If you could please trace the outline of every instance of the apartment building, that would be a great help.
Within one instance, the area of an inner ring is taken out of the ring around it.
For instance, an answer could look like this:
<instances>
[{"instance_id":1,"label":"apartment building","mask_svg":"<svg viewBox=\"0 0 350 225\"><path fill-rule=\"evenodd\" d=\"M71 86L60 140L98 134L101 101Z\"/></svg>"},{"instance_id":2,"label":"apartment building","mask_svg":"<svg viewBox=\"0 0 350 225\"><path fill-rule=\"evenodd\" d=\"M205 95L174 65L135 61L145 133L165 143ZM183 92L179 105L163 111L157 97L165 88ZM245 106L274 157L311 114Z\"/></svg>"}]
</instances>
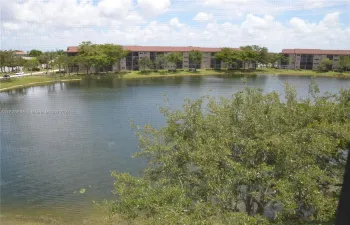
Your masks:
<instances>
[{"instance_id":1,"label":"apartment building","mask_svg":"<svg viewBox=\"0 0 350 225\"><path fill-rule=\"evenodd\" d=\"M179 47L157 46L123 46L123 48L129 52L127 56L121 60L120 65L113 65L113 71L124 70L139 70L138 62L141 58L146 57L154 61L158 55L166 55L173 52L180 52L183 56L183 61L175 65L169 63L162 69L187 69L197 67L195 68L207 69L214 68L212 69L224 68L226 67L224 63L215 61L215 54L221 50L221 48L191 47L193 46L185 47ZM191 61L190 63L189 54L192 50L197 50L203 53L203 56L200 65L194 65ZM68 56L75 56L78 52L78 47L76 46L67 47L67 52ZM237 48L233 48L233 50L240 50Z\"/></svg>"},{"instance_id":2,"label":"apartment building","mask_svg":"<svg viewBox=\"0 0 350 225\"><path fill-rule=\"evenodd\" d=\"M336 67L340 60L340 56L350 56L350 50L332 50L310 49L283 49L282 52L287 58L286 62L282 62L280 66L281 68L292 69L305 69L309 70L316 69L324 58L328 58L333 61L332 69Z\"/></svg>"}]
</instances>

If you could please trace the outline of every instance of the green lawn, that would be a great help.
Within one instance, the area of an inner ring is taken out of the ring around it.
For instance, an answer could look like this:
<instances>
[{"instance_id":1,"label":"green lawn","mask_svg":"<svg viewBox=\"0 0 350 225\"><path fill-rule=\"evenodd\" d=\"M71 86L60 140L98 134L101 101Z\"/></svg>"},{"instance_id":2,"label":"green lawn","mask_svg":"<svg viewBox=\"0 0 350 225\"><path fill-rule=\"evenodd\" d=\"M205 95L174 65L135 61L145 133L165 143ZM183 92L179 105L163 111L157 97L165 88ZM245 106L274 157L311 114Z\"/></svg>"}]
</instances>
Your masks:
<instances>
[{"instance_id":1,"label":"green lawn","mask_svg":"<svg viewBox=\"0 0 350 225\"><path fill-rule=\"evenodd\" d=\"M259 74L274 75L293 75L302 76L300 75L309 76L326 76L335 77L333 76L340 77L350 77L350 72L345 73L341 74L337 72L330 71L330 72L317 73L316 71L308 70L291 70L281 69L263 68L265 69L249 70L204 70L198 70L194 72L181 70L177 70L176 72L160 71L156 72L150 71L145 72L135 71L121 73L121 77L125 79L141 78L152 77L185 76L195 76L218 75L255 75Z\"/></svg>"},{"instance_id":2,"label":"green lawn","mask_svg":"<svg viewBox=\"0 0 350 225\"><path fill-rule=\"evenodd\" d=\"M256 72L260 74L264 74L283 75L295 75L314 76L337 76L350 77L350 71L342 73L332 71L326 72L321 72L321 73L311 70L304 70L278 69L269 68L266 68L262 69L258 69Z\"/></svg>"},{"instance_id":3,"label":"green lawn","mask_svg":"<svg viewBox=\"0 0 350 225\"><path fill-rule=\"evenodd\" d=\"M0 80L0 92L3 89L13 88L18 87L31 86L35 85L44 84L51 82L63 81L68 80L72 80L81 79L81 77L77 76L25 76L27 77L14 78L4 79Z\"/></svg>"},{"instance_id":4,"label":"green lawn","mask_svg":"<svg viewBox=\"0 0 350 225\"><path fill-rule=\"evenodd\" d=\"M318 73L314 71L310 70L291 70L281 69L263 68L265 69L251 70L210 70L200 69L194 72L190 71L178 70L174 72L170 72L166 70L156 71L158 72L150 71L143 72L135 71L116 73L100 74L100 76L91 74L88 77L83 74L59 75L40 75L30 76L18 78L12 78L5 80L0 80L0 91L12 88L37 85L44 84L51 82L63 81L68 80L79 80L86 77L90 78L103 77L110 78L133 79L148 78L165 77L188 76L198 76L221 75L255 75L259 74L274 75L282 75L305 76L315 76L338 77L345 77L350 78L350 72L348 72L341 74L340 73L331 71L326 73Z\"/></svg>"}]
</instances>

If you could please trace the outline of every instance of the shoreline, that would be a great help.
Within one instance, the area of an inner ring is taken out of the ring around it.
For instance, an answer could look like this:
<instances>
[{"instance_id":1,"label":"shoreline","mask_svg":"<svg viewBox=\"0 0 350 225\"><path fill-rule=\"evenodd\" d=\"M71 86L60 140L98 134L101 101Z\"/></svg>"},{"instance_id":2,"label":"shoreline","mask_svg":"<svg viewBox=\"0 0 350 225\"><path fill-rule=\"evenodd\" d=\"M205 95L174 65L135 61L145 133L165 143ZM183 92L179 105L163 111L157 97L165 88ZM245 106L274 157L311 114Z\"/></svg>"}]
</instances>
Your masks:
<instances>
[{"instance_id":1,"label":"shoreline","mask_svg":"<svg viewBox=\"0 0 350 225\"><path fill-rule=\"evenodd\" d=\"M185 71L179 71L178 73L158 74L154 72L151 72L143 74L139 72L134 72L123 74L116 74L116 73L96 75L89 75L88 78L96 79L105 78L114 78L124 80L140 79L159 78L189 77L210 76L256 76L260 75L275 76L289 76L312 77L322 77L341 78L350 79L350 73L339 74L333 73L326 74L322 73L319 74L308 71L304 73L304 71L296 72L282 71L282 74L278 71L261 71L247 72L235 71L231 73L226 71L219 71L212 70L208 71L199 71L191 73L180 73ZM56 79L45 81L31 82L23 84L11 86L5 88L0 88L0 93L9 90L28 87L39 86L52 83L66 82L75 81L79 81L83 80L86 76L82 74L77 75L72 75L75 76L71 78L67 77L63 79ZM32 77L39 78L37 77L48 78L52 78L45 75L38 75ZM27 78L31 79L31 75L27 77L19 78L14 79L23 79ZM82 76L78 79L77 76ZM1 82L0 86L1 87Z\"/></svg>"}]
</instances>

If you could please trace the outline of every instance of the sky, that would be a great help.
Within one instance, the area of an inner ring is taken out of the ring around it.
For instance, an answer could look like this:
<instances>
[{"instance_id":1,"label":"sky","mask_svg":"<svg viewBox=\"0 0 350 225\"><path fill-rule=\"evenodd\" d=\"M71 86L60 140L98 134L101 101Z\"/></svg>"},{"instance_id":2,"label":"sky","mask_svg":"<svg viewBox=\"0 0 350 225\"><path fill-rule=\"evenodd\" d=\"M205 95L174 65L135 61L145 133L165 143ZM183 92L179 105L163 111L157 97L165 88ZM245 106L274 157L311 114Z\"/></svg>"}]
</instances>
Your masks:
<instances>
[{"instance_id":1,"label":"sky","mask_svg":"<svg viewBox=\"0 0 350 225\"><path fill-rule=\"evenodd\" d=\"M181 46L223 47L238 47L252 44L268 47L270 51L279 52L284 48L350 49L350 0L0 0L0 6L1 12L0 49L4 50L13 49L27 51L33 49L48 50L65 49L69 46L76 46L83 41L89 41L100 44L105 43L112 43L124 45Z\"/></svg>"}]
</instances>

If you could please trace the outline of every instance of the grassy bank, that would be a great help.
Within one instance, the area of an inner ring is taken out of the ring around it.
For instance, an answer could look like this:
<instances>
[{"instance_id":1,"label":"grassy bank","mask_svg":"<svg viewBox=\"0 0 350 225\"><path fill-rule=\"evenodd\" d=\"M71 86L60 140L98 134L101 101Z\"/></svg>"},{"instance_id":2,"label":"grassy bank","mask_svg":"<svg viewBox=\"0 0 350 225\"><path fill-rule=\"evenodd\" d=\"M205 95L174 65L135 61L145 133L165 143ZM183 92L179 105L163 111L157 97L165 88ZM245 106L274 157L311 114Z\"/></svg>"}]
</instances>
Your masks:
<instances>
[{"instance_id":1,"label":"grassy bank","mask_svg":"<svg viewBox=\"0 0 350 225\"><path fill-rule=\"evenodd\" d=\"M32 86L36 86L38 85L51 83L63 81L68 81L81 80L81 76L73 75L75 76L50 76L40 75L36 75L34 76L29 76L16 78L4 79L0 80L0 91L4 91L15 88L27 87Z\"/></svg>"},{"instance_id":2,"label":"grassy bank","mask_svg":"<svg viewBox=\"0 0 350 225\"><path fill-rule=\"evenodd\" d=\"M153 78L162 77L190 76L199 76L222 75L247 75L245 76L261 74L270 75L280 75L303 76L333 77L339 77L350 78L350 72L342 73L332 71L328 72L320 73L310 70L290 70L280 69L264 68L266 69L250 70L198 70L193 72L191 71L178 70L174 72L170 72L166 70L158 71L147 71L145 72L135 71L116 73L112 73L96 75L91 75L87 76L83 74L65 75L60 76L54 75L41 75L29 76L18 78L12 78L5 80L0 80L0 91L4 91L15 88L19 88L23 87L34 86L63 81L67 81L80 80L83 78L91 78L93 79L98 77L129 79Z\"/></svg>"},{"instance_id":3,"label":"grassy bank","mask_svg":"<svg viewBox=\"0 0 350 225\"><path fill-rule=\"evenodd\" d=\"M137 71L133 71L121 74L121 78L127 79L144 78L148 77L152 78L157 77L182 76L197 76L220 75L259 75L257 74L266 75L282 75L305 76L312 76L335 77L350 77L350 72L342 73L332 71L319 73L315 71L309 70L290 70L280 69L264 68L266 69L248 70L198 70L194 72L189 71L177 70L176 72L160 71L156 72L152 71L143 72Z\"/></svg>"}]
</instances>

